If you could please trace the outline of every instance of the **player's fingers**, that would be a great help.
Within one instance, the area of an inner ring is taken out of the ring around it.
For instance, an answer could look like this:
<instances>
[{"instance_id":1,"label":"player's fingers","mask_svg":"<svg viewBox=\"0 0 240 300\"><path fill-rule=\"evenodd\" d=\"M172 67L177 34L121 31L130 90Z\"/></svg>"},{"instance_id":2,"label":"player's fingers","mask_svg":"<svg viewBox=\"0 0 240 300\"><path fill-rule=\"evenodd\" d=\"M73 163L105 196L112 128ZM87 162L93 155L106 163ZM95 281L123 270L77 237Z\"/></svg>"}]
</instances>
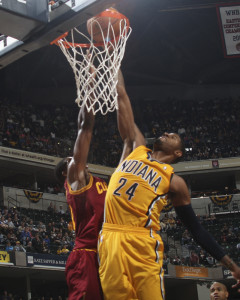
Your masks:
<instances>
[{"instance_id":1,"label":"player's fingers","mask_svg":"<svg viewBox=\"0 0 240 300\"><path fill-rule=\"evenodd\" d=\"M91 54L90 49L87 49L86 52L86 57L89 62L91 58Z\"/></svg>"}]
</instances>

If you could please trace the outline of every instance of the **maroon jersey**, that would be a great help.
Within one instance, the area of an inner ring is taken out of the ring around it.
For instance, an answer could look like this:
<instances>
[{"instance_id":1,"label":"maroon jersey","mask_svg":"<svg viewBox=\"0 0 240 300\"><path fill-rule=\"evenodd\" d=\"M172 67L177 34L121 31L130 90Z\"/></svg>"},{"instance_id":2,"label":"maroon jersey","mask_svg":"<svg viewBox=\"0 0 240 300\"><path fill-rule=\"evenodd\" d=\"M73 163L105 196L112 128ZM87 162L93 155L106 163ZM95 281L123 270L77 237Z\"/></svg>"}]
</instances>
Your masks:
<instances>
[{"instance_id":1,"label":"maroon jersey","mask_svg":"<svg viewBox=\"0 0 240 300\"><path fill-rule=\"evenodd\" d=\"M92 249L96 249L97 247L98 234L101 229L103 221L104 206L104 202L107 189L107 184L101 179L90 175L90 179L88 185L76 191L73 191L67 181L65 181L65 185L67 202L69 206L72 218L73 228L75 231L76 238L75 239L75 245L74 249L79 249L83 248Z\"/></svg>"}]
</instances>

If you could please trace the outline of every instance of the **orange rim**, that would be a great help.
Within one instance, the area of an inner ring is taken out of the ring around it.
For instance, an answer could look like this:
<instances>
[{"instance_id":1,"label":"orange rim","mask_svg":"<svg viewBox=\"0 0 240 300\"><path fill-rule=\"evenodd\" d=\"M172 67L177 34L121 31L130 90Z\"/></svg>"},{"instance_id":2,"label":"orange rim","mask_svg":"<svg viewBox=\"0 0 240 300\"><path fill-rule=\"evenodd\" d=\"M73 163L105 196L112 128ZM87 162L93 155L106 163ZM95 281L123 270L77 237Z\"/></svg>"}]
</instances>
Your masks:
<instances>
[{"instance_id":1,"label":"orange rim","mask_svg":"<svg viewBox=\"0 0 240 300\"><path fill-rule=\"evenodd\" d=\"M89 43L74 43L63 41L62 40L62 44L65 48L69 49L71 47L77 47L88 48L92 45ZM103 43L95 43L93 44L97 47L103 46L105 44ZM54 44L57 44L55 45L59 46L59 39L55 41ZM51 45L53 43L52 41Z\"/></svg>"},{"instance_id":2,"label":"orange rim","mask_svg":"<svg viewBox=\"0 0 240 300\"><path fill-rule=\"evenodd\" d=\"M51 42L50 45L54 44L58 45L58 41L61 39L65 38L68 34L68 32L66 32L60 36L56 39Z\"/></svg>"},{"instance_id":3,"label":"orange rim","mask_svg":"<svg viewBox=\"0 0 240 300\"><path fill-rule=\"evenodd\" d=\"M95 16L95 18L102 17L112 17L122 20L120 19L125 19L127 26L127 32L128 32L130 24L129 25L129 20L127 17L120 13L116 11L110 9L106 9L106 10L102 12ZM67 42L63 41L62 43L65 48L69 49L71 47L79 47L88 48L92 45L89 43L75 43ZM55 44L55 45L59 46L59 40L65 38L68 34L70 32L66 32L60 36L56 39L54 40L50 43L51 45ZM93 43L94 46L99 47L104 45L104 42L100 42L96 43ZM117 35L116 40L118 40L119 36L118 37ZM111 39L110 43L112 41Z\"/></svg>"}]
</instances>

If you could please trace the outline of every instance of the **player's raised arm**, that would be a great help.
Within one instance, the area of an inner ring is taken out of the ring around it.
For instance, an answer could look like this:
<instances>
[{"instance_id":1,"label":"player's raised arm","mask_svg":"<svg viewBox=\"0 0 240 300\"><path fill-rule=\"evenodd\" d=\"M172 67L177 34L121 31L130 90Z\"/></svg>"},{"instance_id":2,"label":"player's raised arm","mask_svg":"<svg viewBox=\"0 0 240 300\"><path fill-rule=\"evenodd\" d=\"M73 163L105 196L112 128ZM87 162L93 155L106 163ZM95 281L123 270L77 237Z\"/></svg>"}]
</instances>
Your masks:
<instances>
[{"instance_id":1,"label":"player's raised arm","mask_svg":"<svg viewBox=\"0 0 240 300\"><path fill-rule=\"evenodd\" d=\"M79 111L78 120L78 131L77 136L74 147L73 153L73 157L69 164L68 169L68 180L70 184L75 182L79 182L80 186L77 188L81 188L81 186L85 186L87 182L86 183L85 172L87 161L88 155L91 141L94 124L94 116L92 111L88 112L84 105Z\"/></svg>"},{"instance_id":2,"label":"player's raised arm","mask_svg":"<svg viewBox=\"0 0 240 300\"><path fill-rule=\"evenodd\" d=\"M119 70L118 77L117 91L118 93L118 106L117 114L118 128L122 139L124 143L124 147L121 159L121 161L129 155L132 150L141 145L145 145L145 139L141 132L135 123L131 103L125 88L124 79L121 70Z\"/></svg>"},{"instance_id":3,"label":"player's raised arm","mask_svg":"<svg viewBox=\"0 0 240 300\"><path fill-rule=\"evenodd\" d=\"M233 262L229 256L225 254L223 250L214 239L209 232L205 230L203 226L201 225L192 208L189 194L187 186L184 180L180 177L176 175L173 175L169 190L171 194L171 199L176 212L178 216L186 227L191 233L195 241L205 250L232 272L233 277L237 280L236 287L240 282L240 268Z\"/></svg>"},{"instance_id":4,"label":"player's raised arm","mask_svg":"<svg viewBox=\"0 0 240 300\"><path fill-rule=\"evenodd\" d=\"M94 126L95 116L91 109L89 112L84 104L79 111L77 123L78 123L78 129L77 136L74 147L73 152L73 157L69 164L68 169L68 180L70 184L75 182L79 189L87 184L87 173L85 172L90 145ZM93 79L95 77L94 73L95 69L92 65L91 70L91 75L93 75ZM91 94L90 97L91 99Z\"/></svg>"}]
</instances>

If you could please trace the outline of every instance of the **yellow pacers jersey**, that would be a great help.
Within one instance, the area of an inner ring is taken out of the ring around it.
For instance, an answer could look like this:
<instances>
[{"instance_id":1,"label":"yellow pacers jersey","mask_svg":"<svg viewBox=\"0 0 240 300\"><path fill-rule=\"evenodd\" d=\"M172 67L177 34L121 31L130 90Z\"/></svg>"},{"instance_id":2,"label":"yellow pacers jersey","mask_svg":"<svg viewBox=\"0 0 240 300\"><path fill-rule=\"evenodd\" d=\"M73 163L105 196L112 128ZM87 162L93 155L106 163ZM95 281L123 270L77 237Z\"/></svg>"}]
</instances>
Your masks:
<instances>
[{"instance_id":1,"label":"yellow pacers jersey","mask_svg":"<svg viewBox=\"0 0 240 300\"><path fill-rule=\"evenodd\" d=\"M113 224L125 225L151 228L154 230L160 230L160 225L159 218L161 210L166 203L166 198L169 188L171 177L173 173L173 169L170 165L154 160L151 156L151 150L144 146L138 146L117 168L111 178L108 188L105 201L105 222Z\"/></svg>"}]
</instances>

